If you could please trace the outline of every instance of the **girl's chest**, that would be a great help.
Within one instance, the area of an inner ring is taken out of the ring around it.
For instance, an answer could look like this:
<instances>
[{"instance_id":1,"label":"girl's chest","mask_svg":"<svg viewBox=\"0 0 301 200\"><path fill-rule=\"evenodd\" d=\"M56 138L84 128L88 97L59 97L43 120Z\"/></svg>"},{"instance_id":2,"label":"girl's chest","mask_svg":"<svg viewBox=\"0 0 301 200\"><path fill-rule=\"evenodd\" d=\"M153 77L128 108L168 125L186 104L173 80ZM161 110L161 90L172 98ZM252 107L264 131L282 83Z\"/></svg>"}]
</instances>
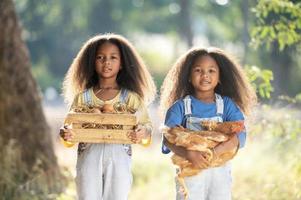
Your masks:
<instances>
[{"instance_id":1,"label":"girl's chest","mask_svg":"<svg viewBox=\"0 0 301 200\"><path fill-rule=\"evenodd\" d=\"M118 90L114 90L110 91L106 91L100 92L97 94L96 95L97 98L102 101L110 101L115 99L113 98L116 98L118 96L119 92Z\"/></svg>"},{"instance_id":2,"label":"girl's chest","mask_svg":"<svg viewBox=\"0 0 301 200\"><path fill-rule=\"evenodd\" d=\"M218 115L217 112L217 106L213 104L209 105L195 106L193 106L191 108L191 116L195 118L213 118L217 116Z\"/></svg>"}]
</instances>

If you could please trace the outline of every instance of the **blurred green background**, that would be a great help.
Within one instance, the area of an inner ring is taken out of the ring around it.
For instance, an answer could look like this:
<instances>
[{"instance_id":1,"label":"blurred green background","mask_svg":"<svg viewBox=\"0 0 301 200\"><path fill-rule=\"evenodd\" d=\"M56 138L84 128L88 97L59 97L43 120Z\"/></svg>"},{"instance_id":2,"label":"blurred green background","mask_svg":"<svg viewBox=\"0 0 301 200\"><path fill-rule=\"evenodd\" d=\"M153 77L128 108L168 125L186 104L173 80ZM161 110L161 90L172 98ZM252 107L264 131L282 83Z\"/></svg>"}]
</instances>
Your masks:
<instances>
[{"instance_id":1,"label":"blurred green background","mask_svg":"<svg viewBox=\"0 0 301 200\"><path fill-rule=\"evenodd\" d=\"M54 88L59 94L61 90L61 82L70 64L83 43L91 36L101 33L113 32L126 36L137 48L152 72L159 88L167 71L178 56L192 46L216 46L229 51L240 59L242 65L255 66L272 70L274 74L273 84L275 96L282 94L293 96L301 92L300 41L300 4L297 0L293 1L283 0L236 1L226 0L153 0L149 1L139 0L75 0L71 1L51 0L15 0L16 8L24 30L23 37L30 50L32 65L32 71L44 93L49 87Z\"/></svg>"}]
</instances>

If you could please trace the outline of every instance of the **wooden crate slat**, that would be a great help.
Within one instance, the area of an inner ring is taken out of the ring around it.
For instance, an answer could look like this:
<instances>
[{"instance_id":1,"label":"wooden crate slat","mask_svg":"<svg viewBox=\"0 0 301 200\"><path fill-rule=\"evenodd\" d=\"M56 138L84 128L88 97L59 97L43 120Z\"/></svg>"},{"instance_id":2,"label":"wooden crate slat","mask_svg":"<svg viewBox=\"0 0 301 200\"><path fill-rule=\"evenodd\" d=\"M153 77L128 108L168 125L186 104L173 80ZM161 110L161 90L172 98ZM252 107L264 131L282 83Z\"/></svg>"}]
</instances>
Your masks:
<instances>
[{"instance_id":1,"label":"wooden crate slat","mask_svg":"<svg viewBox=\"0 0 301 200\"><path fill-rule=\"evenodd\" d=\"M99 143L114 144L135 144L132 141L128 140L124 140L116 139L112 140L106 139L107 140L94 138L92 139L84 139L80 142L89 143ZM77 141L70 141L73 142L79 142Z\"/></svg>"},{"instance_id":2,"label":"wooden crate slat","mask_svg":"<svg viewBox=\"0 0 301 200\"><path fill-rule=\"evenodd\" d=\"M129 130L122 130L114 129L116 130L108 129L73 129L74 135L72 139L69 141L74 142L79 142L98 143L114 143L131 144L132 142L127 136L127 132L128 134Z\"/></svg>"},{"instance_id":3,"label":"wooden crate slat","mask_svg":"<svg viewBox=\"0 0 301 200\"><path fill-rule=\"evenodd\" d=\"M65 120L65 124L78 123L90 123L107 124L111 124L130 125L135 125L137 124L137 120L135 115L131 114L109 114L87 113L68 113Z\"/></svg>"},{"instance_id":4,"label":"wooden crate slat","mask_svg":"<svg viewBox=\"0 0 301 200\"><path fill-rule=\"evenodd\" d=\"M135 126L131 125L122 125L122 129L112 129L115 130L132 130L136 127ZM82 127L82 123L72 123L72 128L75 129L85 129L83 128ZM99 130L106 129L108 128L98 128L100 129L96 129Z\"/></svg>"}]
</instances>

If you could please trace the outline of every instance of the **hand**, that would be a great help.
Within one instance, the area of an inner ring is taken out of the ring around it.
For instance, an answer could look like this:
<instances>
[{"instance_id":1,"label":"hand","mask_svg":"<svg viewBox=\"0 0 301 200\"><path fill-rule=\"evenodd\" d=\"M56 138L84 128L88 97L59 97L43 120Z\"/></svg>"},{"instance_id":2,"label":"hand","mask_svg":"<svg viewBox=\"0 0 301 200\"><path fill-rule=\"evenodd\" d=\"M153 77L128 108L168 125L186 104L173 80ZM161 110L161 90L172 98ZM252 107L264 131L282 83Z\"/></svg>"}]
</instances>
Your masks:
<instances>
[{"instance_id":1,"label":"hand","mask_svg":"<svg viewBox=\"0 0 301 200\"><path fill-rule=\"evenodd\" d=\"M239 143L239 141L236 135L233 136L233 137L226 141L221 143L222 144L217 145L214 149L215 155L213 156L217 157L216 156L218 157L225 153L231 152L237 150Z\"/></svg>"},{"instance_id":2,"label":"hand","mask_svg":"<svg viewBox=\"0 0 301 200\"><path fill-rule=\"evenodd\" d=\"M127 135L133 143L141 143L143 139L147 139L150 138L150 134L147 130L143 125L138 125L136 129L134 131L130 132L129 131Z\"/></svg>"},{"instance_id":3,"label":"hand","mask_svg":"<svg viewBox=\"0 0 301 200\"><path fill-rule=\"evenodd\" d=\"M73 134L71 127L67 125L64 125L64 126L60 128L60 132L59 133L60 137L64 139L65 141L69 141L71 138L72 140Z\"/></svg>"},{"instance_id":4,"label":"hand","mask_svg":"<svg viewBox=\"0 0 301 200\"><path fill-rule=\"evenodd\" d=\"M199 151L189 150L187 150L186 153L186 157L194 166L195 167L202 169L208 168L210 163L209 162L206 158L206 155L203 153Z\"/></svg>"}]
</instances>

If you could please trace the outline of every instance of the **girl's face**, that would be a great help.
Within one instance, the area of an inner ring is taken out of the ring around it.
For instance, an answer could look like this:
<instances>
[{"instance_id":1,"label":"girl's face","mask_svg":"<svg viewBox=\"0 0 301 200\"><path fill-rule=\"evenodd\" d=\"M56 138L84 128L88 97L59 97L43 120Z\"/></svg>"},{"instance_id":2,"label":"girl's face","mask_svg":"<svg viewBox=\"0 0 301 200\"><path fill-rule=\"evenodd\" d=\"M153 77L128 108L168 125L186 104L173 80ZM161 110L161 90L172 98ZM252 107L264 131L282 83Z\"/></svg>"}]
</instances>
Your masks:
<instances>
[{"instance_id":1,"label":"girl's face","mask_svg":"<svg viewBox=\"0 0 301 200\"><path fill-rule=\"evenodd\" d=\"M204 55L196 59L192 67L190 80L192 85L193 85L195 92L210 92L214 93L214 90L218 83L219 79L219 68L217 64L214 59L210 56L208 55Z\"/></svg>"},{"instance_id":2,"label":"girl's face","mask_svg":"<svg viewBox=\"0 0 301 200\"><path fill-rule=\"evenodd\" d=\"M116 45L109 42L106 42L100 46L97 51L96 55L95 64L95 68L97 73L101 78L105 79L114 78L116 79L118 73L121 68L121 57L119 49Z\"/></svg>"}]
</instances>

